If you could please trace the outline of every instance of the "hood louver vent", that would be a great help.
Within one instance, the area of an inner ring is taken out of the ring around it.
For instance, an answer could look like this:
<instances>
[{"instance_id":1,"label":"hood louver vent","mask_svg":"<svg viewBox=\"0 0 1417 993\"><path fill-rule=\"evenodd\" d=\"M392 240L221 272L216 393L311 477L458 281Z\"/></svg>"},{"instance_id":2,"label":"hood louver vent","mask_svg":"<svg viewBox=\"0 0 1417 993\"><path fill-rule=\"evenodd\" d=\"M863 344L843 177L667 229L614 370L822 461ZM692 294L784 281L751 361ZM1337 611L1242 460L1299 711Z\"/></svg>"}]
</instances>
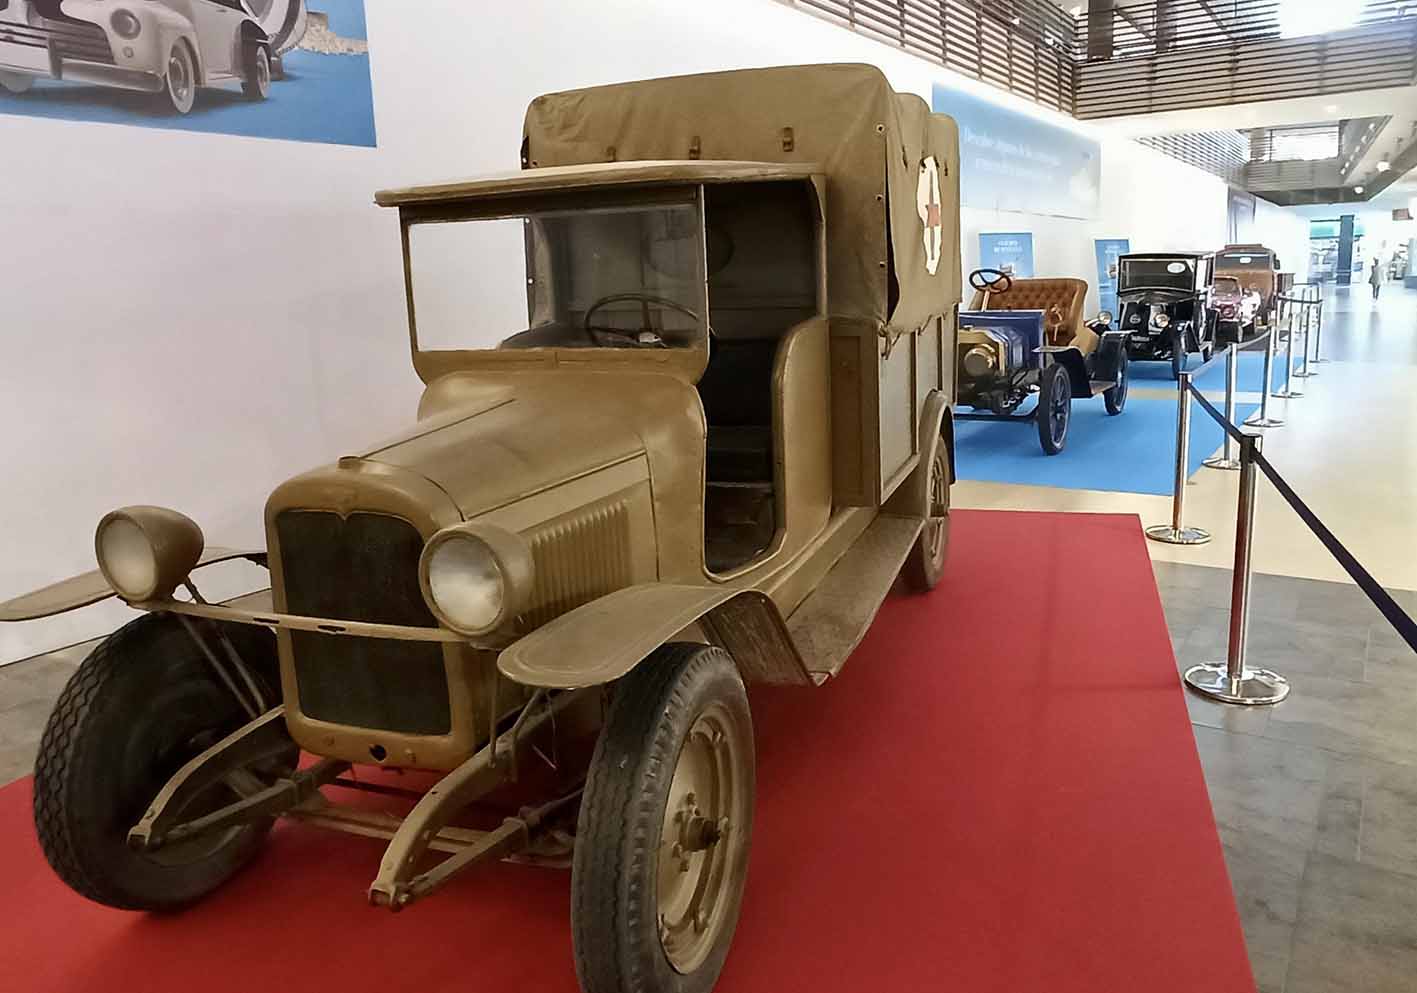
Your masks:
<instances>
[{"instance_id":1,"label":"hood louver vent","mask_svg":"<svg viewBox=\"0 0 1417 993\"><path fill-rule=\"evenodd\" d=\"M629 517L626 502L622 500L599 506L541 528L529 534L535 572L532 606L521 616L519 626L524 630L531 630L574 608L630 583Z\"/></svg>"}]
</instances>

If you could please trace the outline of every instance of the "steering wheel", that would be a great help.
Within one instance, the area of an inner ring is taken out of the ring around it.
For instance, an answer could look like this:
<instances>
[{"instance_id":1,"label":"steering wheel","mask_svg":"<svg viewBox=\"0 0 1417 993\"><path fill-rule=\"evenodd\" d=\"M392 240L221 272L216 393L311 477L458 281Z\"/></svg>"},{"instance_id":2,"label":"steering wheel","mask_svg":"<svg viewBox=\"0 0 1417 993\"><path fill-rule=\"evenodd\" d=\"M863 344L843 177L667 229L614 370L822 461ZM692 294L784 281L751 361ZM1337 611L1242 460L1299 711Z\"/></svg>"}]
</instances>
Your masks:
<instances>
[{"instance_id":1,"label":"steering wheel","mask_svg":"<svg viewBox=\"0 0 1417 993\"><path fill-rule=\"evenodd\" d=\"M676 301L664 297L643 293L631 292L605 296L592 303L585 313L583 326L593 345L600 346L596 334L609 334L623 339L636 347L668 347L658 332L653 331L650 310L651 305L660 306L683 314L697 323L700 319L698 312ZM591 318L596 311L610 304L626 301L640 302L642 314L642 330L638 332L612 327L592 324Z\"/></svg>"},{"instance_id":2,"label":"steering wheel","mask_svg":"<svg viewBox=\"0 0 1417 993\"><path fill-rule=\"evenodd\" d=\"M1013 278L1009 273L997 269L986 268L974 270L969 277L969 285L977 291L1005 294L1012 288Z\"/></svg>"}]
</instances>

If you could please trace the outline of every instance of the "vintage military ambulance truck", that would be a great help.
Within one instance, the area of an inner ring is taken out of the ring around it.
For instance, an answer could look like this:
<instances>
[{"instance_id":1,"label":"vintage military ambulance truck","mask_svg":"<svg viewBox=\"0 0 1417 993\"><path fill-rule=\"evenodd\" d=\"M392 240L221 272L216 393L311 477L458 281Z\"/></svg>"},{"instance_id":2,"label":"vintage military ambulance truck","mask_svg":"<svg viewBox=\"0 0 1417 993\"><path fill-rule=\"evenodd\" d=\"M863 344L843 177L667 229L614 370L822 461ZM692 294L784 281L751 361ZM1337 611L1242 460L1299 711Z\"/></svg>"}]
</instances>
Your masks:
<instances>
[{"instance_id":1,"label":"vintage military ambulance truck","mask_svg":"<svg viewBox=\"0 0 1417 993\"><path fill-rule=\"evenodd\" d=\"M197 524L175 511L145 505L114 510L96 528L97 571L0 605L0 619L23 621L117 596L144 613L98 647L63 691L44 736L35 776L35 824L50 865L77 892L115 908L172 909L201 898L246 864L278 815L390 841L368 894L374 903L400 910L476 863L503 857L572 863L572 937L584 989L707 991L719 975L739 913L754 817L754 740L744 683L816 686L839 672L898 576L915 592L935 586L946 555L953 470L951 397L960 286L957 128L865 65L754 69L542 95L527 112L520 172L380 193L376 200L400 214L413 364L426 386L413 429L280 484L265 505L266 548L207 549ZM193 580L200 566L239 555L269 564L273 610L209 604ZM439 772L402 820L333 800L343 790L408 791L354 765ZM500 822L469 827L465 817L513 782L520 801Z\"/></svg>"}]
</instances>

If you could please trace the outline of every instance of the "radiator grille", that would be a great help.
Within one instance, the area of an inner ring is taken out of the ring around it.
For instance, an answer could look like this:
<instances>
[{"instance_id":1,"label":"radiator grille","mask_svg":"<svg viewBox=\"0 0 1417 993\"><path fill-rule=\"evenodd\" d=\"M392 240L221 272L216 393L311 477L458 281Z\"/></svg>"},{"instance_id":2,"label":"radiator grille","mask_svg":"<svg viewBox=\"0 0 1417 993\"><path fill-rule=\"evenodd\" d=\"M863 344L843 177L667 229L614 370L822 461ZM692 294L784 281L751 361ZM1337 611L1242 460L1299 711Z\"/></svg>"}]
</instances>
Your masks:
<instances>
[{"instance_id":1,"label":"radiator grille","mask_svg":"<svg viewBox=\"0 0 1417 993\"><path fill-rule=\"evenodd\" d=\"M586 602L630 584L629 517L626 502L619 501L598 507L535 531L529 536L535 571L532 607L519 618L519 625L525 630L532 629Z\"/></svg>"},{"instance_id":2,"label":"radiator grille","mask_svg":"<svg viewBox=\"0 0 1417 993\"><path fill-rule=\"evenodd\" d=\"M381 514L353 513L345 517L329 512L300 510L279 513L276 524L288 612L346 620L424 627L438 626L423 600L418 581L418 561L424 542L417 530L405 520ZM327 635L293 630L290 634L301 710L308 717L340 724L412 734L445 734L451 729L450 708L442 648L439 644Z\"/></svg>"}]
</instances>

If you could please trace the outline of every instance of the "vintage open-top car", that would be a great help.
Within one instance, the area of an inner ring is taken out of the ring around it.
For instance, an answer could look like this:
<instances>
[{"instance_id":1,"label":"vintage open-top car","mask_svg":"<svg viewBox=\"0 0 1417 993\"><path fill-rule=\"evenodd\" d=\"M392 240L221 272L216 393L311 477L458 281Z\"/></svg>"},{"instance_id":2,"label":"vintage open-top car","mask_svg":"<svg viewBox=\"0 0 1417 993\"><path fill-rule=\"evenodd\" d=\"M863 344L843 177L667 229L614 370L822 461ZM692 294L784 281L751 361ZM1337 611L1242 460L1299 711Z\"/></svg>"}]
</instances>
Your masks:
<instances>
[{"instance_id":1,"label":"vintage open-top car","mask_svg":"<svg viewBox=\"0 0 1417 993\"><path fill-rule=\"evenodd\" d=\"M932 589L946 557L952 460L951 389L959 292L957 128L915 96L896 94L876 68L846 65L753 70L625 84L538 97L527 113L520 173L381 193L377 201L400 212L413 364L426 385L415 428L277 486L265 506L267 548L206 551L199 527L174 510L129 506L106 515L95 533L99 570L0 605L0 620L44 616L117 595L145 614L103 641L65 687L43 737L34 780L36 828L50 865L77 892L113 907L168 910L201 898L243 866L278 815L390 840L368 896L398 910L487 858L570 859L575 964L586 991L708 990L722 967L739 912L753 822L754 746L745 682L814 687L839 671L898 575L911 590ZM199 566L238 555L269 562L273 610L206 603L192 578ZM376 775L346 776L352 764L441 772L404 819L333 802L335 788L407 792ZM519 801L503 819L468 827L475 805L514 780Z\"/></svg>"},{"instance_id":2,"label":"vintage open-top car","mask_svg":"<svg viewBox=\"0 0 1417 993\"><path fill-rule=\"evenodd\" d=\"M1082 320L1088 284L1078 279L1019 279L1001 270L979 269L970 274L970 284L976 291L969 311L960 312L956 368L957 402L975 409L957 414L957 418L1022 420L1036 423L1041 447L1047 455L1058 454L1064 448L1074 398L1085 399L1102 393L1107 414L1120 414L1125 406L1128 387L1128 362L1124 332L1112 326L1112 315L1104 311L1090 323ZM1024 415L1015 412L1035 393L1038 403Z\"/></svg>"},{"instance_id":3,"label":"vintage open-top car","mask_svg":"<svg viewBox=\"0 0 1417 993\"><path fill-rule=\"evenodd\" d=\"M1204 360L1209 360L1214 351L1217 316L1213 303L1214 257L1212 253L1171 253L1125 254L1119 258L1118 286L1119 328L1126 333L1127 350L1132 359L1171 361L1173 377L1179 378L1190 352L1199 352Z\"/></svg>"}]
</instances>

